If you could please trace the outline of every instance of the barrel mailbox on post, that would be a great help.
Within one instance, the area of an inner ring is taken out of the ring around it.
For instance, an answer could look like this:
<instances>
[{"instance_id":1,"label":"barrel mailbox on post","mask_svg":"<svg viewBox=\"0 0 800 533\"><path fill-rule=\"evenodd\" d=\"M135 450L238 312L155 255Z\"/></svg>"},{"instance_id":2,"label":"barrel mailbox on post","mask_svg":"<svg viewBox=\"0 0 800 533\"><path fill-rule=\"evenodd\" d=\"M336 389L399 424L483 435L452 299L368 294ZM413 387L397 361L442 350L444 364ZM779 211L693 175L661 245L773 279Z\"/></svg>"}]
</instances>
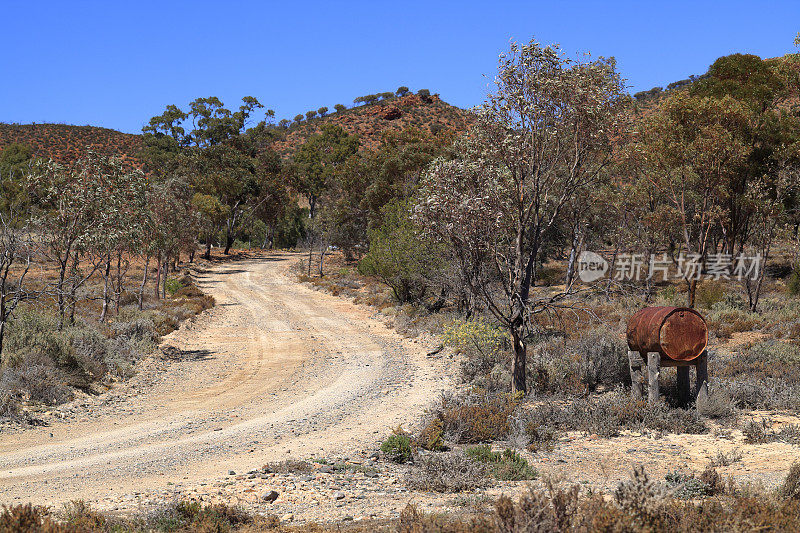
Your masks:
<instances>
[{"instance_id":1,"label":"barrel mailbox on post","mask_svg":"<svg viewBox=\"0 0 800 533\"><path fill-rule=\"evenodd\" d=\"M649 307L641 310L632 316L628 323L627 337L632 384L632 393L640 398L643 394L643 368L647 366L648 397L650 401L657 401L659 396L658 378L661 366L675 366L678 374L678 386L682 402L688 404L690 393L690 381L689 370L690 366L696 366L696 394L705 394L707 375L707 357L708 331L706 323L702 316L694 309L681 307Z\"/></svg>"}]
</instances>

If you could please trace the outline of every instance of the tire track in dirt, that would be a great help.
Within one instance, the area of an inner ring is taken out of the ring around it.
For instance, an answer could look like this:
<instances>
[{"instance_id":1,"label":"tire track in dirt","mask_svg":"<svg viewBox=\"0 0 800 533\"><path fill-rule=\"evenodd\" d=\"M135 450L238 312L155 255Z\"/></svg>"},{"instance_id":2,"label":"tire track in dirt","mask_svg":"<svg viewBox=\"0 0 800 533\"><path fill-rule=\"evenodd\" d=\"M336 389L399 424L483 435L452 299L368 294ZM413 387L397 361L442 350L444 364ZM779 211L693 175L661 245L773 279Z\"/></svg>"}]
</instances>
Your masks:
<instances>
[{"instance_id":1,"label":"tire track in dirt","mask_svg":"<svg viewBox=\"0 0 800 533\"><path fill-rule=\"evenodd\" d=\"M372 446L394 426L412 423L440 391L450 387L450 378L441 361L425 357L425 348L400 337L365 309L295 282L287 269L297 257L289 253L219 265L198 274L198 284L216 299L218 305L191 327L182 327L163 341L196 356L170 365L162 376L136 376L126 388L134 391L121 403L89 407L85 422L55 422L49 426L0 433L0 503L27 501L53 505L76 498L98 501L111 495L161 487L171 480L203 481L233 469L238 471L257 467L267 461L323 453L343 453Z\"/></svg>"}]
</instances>

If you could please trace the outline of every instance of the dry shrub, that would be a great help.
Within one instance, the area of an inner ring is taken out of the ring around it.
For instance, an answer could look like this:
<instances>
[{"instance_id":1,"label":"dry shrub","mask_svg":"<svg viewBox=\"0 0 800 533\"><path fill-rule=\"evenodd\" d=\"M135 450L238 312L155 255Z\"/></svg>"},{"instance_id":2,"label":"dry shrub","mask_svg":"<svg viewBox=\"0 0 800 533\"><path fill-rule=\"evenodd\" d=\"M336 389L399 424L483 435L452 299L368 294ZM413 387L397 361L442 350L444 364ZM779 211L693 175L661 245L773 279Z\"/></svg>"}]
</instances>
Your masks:
<instances>
[{"instance_id":1,"label":"dry shrub","mask_svg":"<svg viewBox=\"0 0 800 533\"><path fill-rule=\"evenodd\" d=\"M706 317L710 330L714 332L719 338L730 338L733 333L756 330L762 326L764 317L750 311L747 304L741 296L734 294L727 294L722 300L715 302L710 311L706 313Z\"/></svg>"},{"instance_id":2,"label":"dry shrub","mask_svg":"<svg viewBox=\"0 0 800 533\"><path fill-rule=\"evenodd\" d=\"M723 388L714 386L709 388L708 394L703 396L698 397L695 405L698 413L709 418L724 420L728 420L736 417L736 406L729 392Z\"/></svg>"},{"instance_id":3,"label":"dry shrub","mask_svg":"<svg viewBox=\"0 0 800 533\"><path fill-rule=\"evenodd\" d=\"M800 463L795 461L792 465L783 483L779 488L779 494L783 497L787 499L800 500Z\"/></svg>"},{"instance_id":4,"label":"dry shrub","mask_svg":"<svg viewBox=\"0 0 800 533\"><path fill-rule=\"evenodd\" d=\"M309 462L301 460L284 460L284 461L268 463L261 468L264 473L309 473L315 471L314 466Z\"/></svg>"},{"instance_id":5,"label":"dry shrub","mask_svg":"<svg viewBox=\"0 0 800 533\"><path fill-rule=\"evenodd\" d=\"M0 370L0 416L9 417L19 412L19 402L33 402L55 405L72 399L72 388L86 389L109 375L119 379L126 379L133 375L134 364L157 346L161 335L174 330L180 321L213 305L213 299L188 284L183 296L160 301L158 308L142 312L134 305L124 306L109 324L77 321L59 329L57 317L51 312L33 307L21 308L9 327L4 341L3 366ZM176 281L187 283L187 278Z\"/></svg>"},{"instance_id":6,"label":"dry shrub","mask_svg":"<svg viewBox=\"0 0 800 533\"><path fill-rule=\"evenodd\" d=\"M3 506L0 515L0 531L5 532L25 532L48 533L59 533L69 531L68 529L53 521L52 520L47 509L42 507L34 506L29 503L24 505L17 505L10 507Z\"/></svg>"},{"instance_id":7,"label":"dry shrub","mask_svg":"<svg viewBox=\"0 0 800 533\"><path fill-rule=\"evenodd\" d=\"M750 444L760 444L778 441L800 446L800 426L793 424L784 425L776 431L772 429L772 420L762 418L758 420L752 419L745 423L742 429L746 442Z\"/></svg>"},{"instance_id":8,"label":"dry shrub","mask_svg":"<svg viewBox=\"0 0 800 533\"><path fill-rule=\"evenodd\" d=\"M415 445L430 451L444 451L446 448L443 438L444 434L443 423L440 418L432 418L423 427L419 433L414 439Z\"/></svg>"},{"instance_id":9,"label":"dry shrub","mask_svg":"<svg viewBox=\"0 0 800 533\"><path fill-rule=\"evenodd\" d=\"M710 464L713 467L725 467L735 463L741 461L743 457L742 452L735 448L727 453L720 451L711 459Z\"/></svg>"},{"instance_id":10,"label":"dry shrub","mask_svg":"<svg viewBox=\"0 0 800 533\"><path fill-rule=\"evenodd\" d=\"M202 291L193 284L189 284L191 285L184 286L174 292L173 295L174 298L180 298L201 299L206 295Z\"/></svg>"},{"instance_id":11,"label":"dry shrub","mask_svg":"<svg viewBox=\"0 0 800 533\"><path fill-rule=\"evenodd\" d=\"M520 403L519 397L508 394L501 394L479 393L474 392L469 394L460 396L444 394L441 399L441 404L433 411L427 426L421 431L431 433L436 429L429 427L434 424L440 425L445 436L450 442L473 444L503 439L509 434L509 418Z\"/></svg>"},{"instance_id":12,"label":"dry shrub","mask_svg":"<svg viewBox=\"0 0 800 533\"><path fill-rule=\"evenodd\" d=\"M532 346L527 372L531 390L541 393L552 393L582 395L602 385L609 387L630 383L627 353L627 346L617 331L601 325L593 329L576 331L572 337L564 338L551 336L543 338Z\"/></svg>"},{"instance_id":13,"label":"dry shrub","mask_svg":"<svg viewBox=\"0 0 800 533\"><path fill-rule=\"evenodd\" d=\"M59 524L50 519L47 510L29 505L3 508L0 514L0 531L74 532L81 531L259 531L272 530L316 533L349 531L354 533L380 531L397 531L407 533L485 533L574 532L665 533L677 531L694 532L731 532L740 533L758 531L795 532L800 522L800 500L797 496L800 467L793 467L779 492L743 491L727 491L726 495L700 498L693 501L683 501L672 498L663 485L650 481L640 466L629 481L621 483L613 501L596 492L582 493L578 486L559 486L546 479L544 489L529 489L516 500L503 496L496 500L493 510L488 512L476 509L473 514L424 513L410 503L402 512L398 521L372 521L282 526L276 516L252 517L235 508L222 505L205 505L195 502L173 502L154 511L128 518L115 518L101 515L82 505L67 510L67 523Z\"/></svg>"},{"instance_id":14,"label":"dry shrub","mask_svg":"<svg viewBox=\"0 0 800 533\"><path fill-rule=\"evenodd\" d=\"M639 465L634 468L630 479L619 484L614 494L615 500L622 510L636 517L640 521L640 525L645 528L657 528L663 525L666 517L669 500L669 494L662 485L650 480L643 467Z\"/></svg>"},{"instance_id":15,"label":"dry shrub","mask_svg":"<svg viewBox=\"0 0 800 533\"><path fill-rule=\"evenodd\" d=\"M719 387L723 388L739 408L759 409L789 409L794 410L800 408L800 357L795 346L782 341L770 340L747 346L739 352L715 362L712 371L718 378Z\"/></svg>"},{"instance_id":16,"label":"dry shrub","mask_svg":"<svg viewBox=\"0 0 800 533\"><path fill-rule=\"evenodd\" d=\"M667 433L703 433L708 430L696 411L670 407L663 403L649 405L645 399L634 399L622 388L593 399L579 399L566 403L560 403L550 400L535 405L522 411L521 418L532 442L544 444L555 439L558 433L565 431L581 431L605 437L617 436L622 429L643 431L647 429Z\"/></svg>"},{"instance_id":17,"label":"dry shrub","mask_svg":"<svg viewBox=\"0 0 800 533\"><path fill-rule=\"evenodd\" d=\"M56 405L71 400L73 396L72 389L67 386L68 378L60 369L37 361L35 357L30 357L18 367L5 369L0 377L0 394L6 397L9 406L12 398L23 401L39 402L49 405Z\"/></svg>"},{"instance_id":18,"label":"dry shrub","mask_svg":"<svg viewBox=\"0 0 800 533\"><path fill-rule=\"evenodd\" d=\"M408 504L401 513L397 529L398 533L495 533L497 529L491 517L485 516L478 516L467 519L447 516L440 514L432 514L420 512L414 504Z\"/></svg>"},{"instance_id":19,"label":"dry shrub","mask_svg":"<svg viewBox=\"0 0 800 533\"><path fill-rule=\"evenodd\" d=\"M742 431L745 437L745 442L749 444L756 444L767 443L775 440L772 432L768 430L768 421L762 418L760 421L750 420L743 426Z\"/></svg>"},{"instance_id":20,"label":"dry shrub","mask_svg":"<svg viewBox=\"0 0 800 533\"><path fill-rule=\"evenodd\" d=\"M568 531L572 529L572 525L579 523L580 492L578 486L563 487L555 484L550 480L545 480L546 491L539 491L530 489L519 498L517 502L513 502L509 497L501 496L496 503L495 514L499 531L513 533Z\"/></svg>"},{"instance_id":21,"label":"dry shrub","mask_svg":"<svg viewBox=\"0 0 800 533\"><path fill-rule=\"evenodd\" d=\"M93 510L82 500L74 500L64 506L64 513L65 523L77 531L105 531L111 528L114 524L103 514Z\"/></svg>"},{"instance_id":22,"label":"dry shrub","mask_svg":"<svg viewBox=\"0 0 800 533\"><path fill-rule=\"evenodd\" d=\"M430 453L420 457L408 474L406 481L408 489L448 493L460 492L486 486L487 482L487 470L484 465L476 462L459 452Z\"/></svg>"},{"instance_id":23,"label":"dry shrub","mask_svg":"<svg viewBox=\"0 0 800 533\"><path fill-rule=\"evenodd\" d=\"M2 378L0 378L0 418L16 419L20 412L20 406L17 398L15 398L12 392L8 390L4 390L4 386L2 384Z\"/></svg>"},{"instance_id":24,"label":"dry shrub","mask_svg":"<svg viewBox=\"0 0 800 533\"><path fill-rule=\"evenodd\" d=\"M700 475L699 480L707 487L708 495L714 495L722 493L725 489L725 485L720 475L712 465L708 465Z\"/></svg>"},{"instance_id":25,"label":"dry shrub","mask_svg":"<svg viewBox=\"0 0 800 533\"><path fill-rule=\"evenodd\" d=\"M670 490L673 497L683 500L690 500L712 495L715 489L719 489L721 484L719 477L715 470L711 466L711 470L706 469L704 473L706 477L715 483L715 488L710 487L702 478L697 477L693 474L686 474L677 470L669 473L665 476L666 486Z\"/></svg>"}]
</instances>

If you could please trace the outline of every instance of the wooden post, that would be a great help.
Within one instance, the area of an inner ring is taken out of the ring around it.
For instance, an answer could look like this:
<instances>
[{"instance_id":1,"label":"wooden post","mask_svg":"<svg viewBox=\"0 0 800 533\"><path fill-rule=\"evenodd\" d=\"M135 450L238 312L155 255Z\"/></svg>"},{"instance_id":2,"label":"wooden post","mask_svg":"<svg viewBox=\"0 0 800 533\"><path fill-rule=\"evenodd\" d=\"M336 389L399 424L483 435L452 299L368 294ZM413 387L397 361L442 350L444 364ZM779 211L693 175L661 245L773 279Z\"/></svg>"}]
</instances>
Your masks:
<instances>
[{"instance_id":1,"label":"wooden post","mask_svg":"<svg viewBox=\"0 0 800 533\"><path fill-rule=\"evenodd\" d=\"M677 381L679 400L681 406L685 407L689 403L690 397L690 377L689 366L676 366L677 374Z\"/></svg>"},{"instance_id":2,"label":"wooden post","mask_svg":"<svg viewBox=\"0 0 800 533\"><path fill-rule=\"evenodd\" d=\"M659 399L659 385L660 363L660 354L657 352L650 352L647 354L648 368L648 402L652 404L658 403Z\"/></svg>"},{"instance_id":3,"label":"wooden post","mask_svg":"<svg viewBox=\"0 0 800 533\"><path fill-rule=\"evenodd\" d=\"M706 350L697 358L696 369L696 385L695 396L698 397L702 395L707 397L708 367L707 365L708 361L708 351Z\"/></svg>"},{"instance_id":4,"label":"wooden post","mask_svg":"<svg viewBox=\"0 0 800 533\"><path fill-rule=\"evenodd\" d=\"M644 371L643 373L644 362L641 354L635 351L629 351L628 354L631 379L631 393L634 398L641 399L644 394Z\"/></svg>"}]
</instances>

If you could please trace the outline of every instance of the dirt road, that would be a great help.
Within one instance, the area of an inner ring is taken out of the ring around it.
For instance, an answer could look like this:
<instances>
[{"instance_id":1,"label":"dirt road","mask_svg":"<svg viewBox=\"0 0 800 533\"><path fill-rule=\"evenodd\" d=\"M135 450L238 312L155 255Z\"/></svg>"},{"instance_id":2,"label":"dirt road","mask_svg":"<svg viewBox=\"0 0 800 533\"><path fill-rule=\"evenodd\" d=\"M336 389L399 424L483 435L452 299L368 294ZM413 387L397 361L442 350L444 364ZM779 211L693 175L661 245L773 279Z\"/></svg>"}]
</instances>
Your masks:
<instances>
[{"instance_id":1,"label":"dirt road","mask_svg":"<svg viewBox=\"0 0 800 533\"><path fill-rule=\"evenodd\" d=\"M364 309L295 282L287 267L296 257L286 254L213 266L198 275L198 285L217 299L216 307L163 340L185 351L185 357L157 373L145 370L119 389L82 405L73 421L55 421L50 426L0 431L0 503L32 502L53 505L79 497L94 502L108 497L161 487L172 481L196 482L257 467L268 461L371 449L395 426L411 424L449 383L440 361L425 356L428 346L403 339Z\"/></svg>"}]
</instances>

